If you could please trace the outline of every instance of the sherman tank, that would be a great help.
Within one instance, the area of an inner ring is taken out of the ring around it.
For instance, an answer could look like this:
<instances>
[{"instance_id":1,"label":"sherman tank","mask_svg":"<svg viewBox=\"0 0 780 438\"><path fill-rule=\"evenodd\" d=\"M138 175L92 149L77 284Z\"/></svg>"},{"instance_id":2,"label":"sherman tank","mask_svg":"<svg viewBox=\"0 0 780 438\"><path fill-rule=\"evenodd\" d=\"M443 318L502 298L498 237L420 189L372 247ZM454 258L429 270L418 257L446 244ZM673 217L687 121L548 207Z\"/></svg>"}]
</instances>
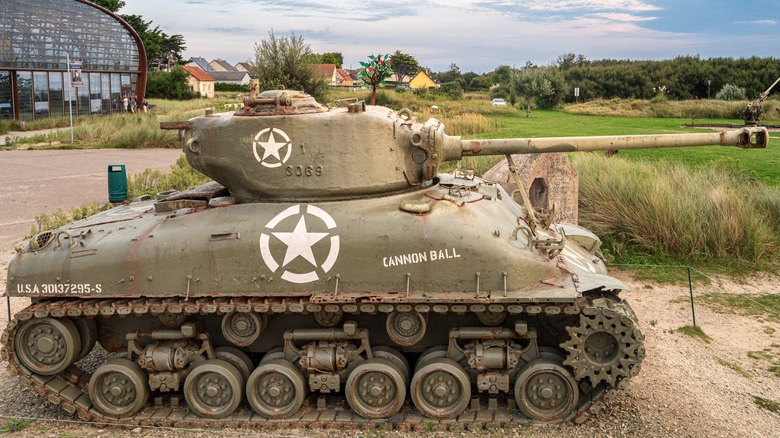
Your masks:
<instances>
[{"instance_id":1,"label":"sherman tank","mask_svg":"<svg viewBox=\"0 0 780 438\"><path fill-rule=\"evenodd\" d=\"M177 130L189 164L215 181L186 191L162 193L155 200L141 199L34 237L18 250L8 269L7 296L31 298L31 305L13 317L2 336L2 358L26 386L84 420L105 423L217 426L387 424L406 430L418 427L438 429L534 423L583 422L639 373L645 353L642 331L631 307L619 295L627 286L607 274L598 236L579 226L555 223L554 212L537 210L526 200L520 204L500 186L463 171L439 173L440 165L469 156L715 145L764 148L769 140L765 128L746 128L729 132L674 135L468 140L446 135L440 120L417 121L409 110L396 111L355 101L336 107L322 105L300 91L276 90L249 97L240 110L228 116L209 115L161 126ZM81 360L99 345L111 355L96 365Z\"/></svg>"}]
</instances>

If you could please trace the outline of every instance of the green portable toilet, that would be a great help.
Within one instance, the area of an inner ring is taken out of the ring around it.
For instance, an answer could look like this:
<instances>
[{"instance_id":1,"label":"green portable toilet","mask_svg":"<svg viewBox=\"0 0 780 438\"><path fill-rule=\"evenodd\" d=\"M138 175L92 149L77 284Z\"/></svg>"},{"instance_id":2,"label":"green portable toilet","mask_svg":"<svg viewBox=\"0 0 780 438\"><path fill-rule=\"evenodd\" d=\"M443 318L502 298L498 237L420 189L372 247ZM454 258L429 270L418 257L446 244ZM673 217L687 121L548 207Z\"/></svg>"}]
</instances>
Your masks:
<instances>
[{"instance_id":1,"label":"green portable toilet","mask_svg":"<svg viewBox=\"0 0 780 438\"><path fill-rule=\"evenodd\" d=\"M127 181L125 165L117 163L108 165L108 184L109 202L121 202L127 200Z\"/></svg>"}]
</instances>

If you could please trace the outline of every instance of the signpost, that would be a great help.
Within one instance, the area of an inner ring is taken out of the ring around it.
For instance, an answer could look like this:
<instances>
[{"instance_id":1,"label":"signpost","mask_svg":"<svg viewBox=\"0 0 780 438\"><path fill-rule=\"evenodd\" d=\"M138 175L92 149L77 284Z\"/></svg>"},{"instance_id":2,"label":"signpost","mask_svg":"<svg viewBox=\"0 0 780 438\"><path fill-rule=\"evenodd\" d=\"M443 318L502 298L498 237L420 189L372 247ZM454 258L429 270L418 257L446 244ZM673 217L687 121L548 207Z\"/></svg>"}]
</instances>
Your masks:
<instances>
[{"instance_id":1,"label":"signpost","mask_svg":"<svg viewBox=\"0 0 780 438\"><path fill-rule=\"evenodd\" d=\"M578 98L580 94L580 89L579 87L575 87L574 90L575 99L575 103L578 103Z\"/></svg>"},{"instance_id":2,"label":"signpost","mask_svg":"<svg viewBox=\"0 0 780 438\"><path fill-rule=\"evenodd\" d=\"M70 119L71 143L74 142L72 111L72 93L71 89L74 87L83 87L82 70L82 61L75 61L71 62L69 58L69 53L66 53L66 59L68 70L69 85L68 90L69 113Z\"/></svg>"}]
</instances>

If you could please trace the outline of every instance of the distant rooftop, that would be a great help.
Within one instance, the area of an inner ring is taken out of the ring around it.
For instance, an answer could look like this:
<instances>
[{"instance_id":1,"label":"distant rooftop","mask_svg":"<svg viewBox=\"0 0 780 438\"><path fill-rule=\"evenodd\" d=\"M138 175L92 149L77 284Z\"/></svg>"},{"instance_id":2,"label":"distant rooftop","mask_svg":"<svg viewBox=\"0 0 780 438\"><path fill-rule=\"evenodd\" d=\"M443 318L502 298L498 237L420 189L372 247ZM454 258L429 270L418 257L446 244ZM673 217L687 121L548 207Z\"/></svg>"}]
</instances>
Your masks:
<instances>
[{"instance_id":1,"label":"distant rooftop","mask_svg":"<svg viewBox=\"0 0 780 438\"><path fill-rule=\"evenodd\" d=\"M191 57L191 59L202 71L207 72L215 71L215 69L209 65L208 61L207 60L201 57Z\"/></svg>"},{"instance_id":2,"label":"distant rooftop","mask_svg":"<svg viewBox=\"0 0 780 438\"><path fill-rule=\"evenodd\" d=\"M200 81L213 81L215 80L210 74L205 72L197 66L186 66L180 66L187 71L196 79ZM209 72L212 73L214 72Z\"/></svg>"}]
</instances>

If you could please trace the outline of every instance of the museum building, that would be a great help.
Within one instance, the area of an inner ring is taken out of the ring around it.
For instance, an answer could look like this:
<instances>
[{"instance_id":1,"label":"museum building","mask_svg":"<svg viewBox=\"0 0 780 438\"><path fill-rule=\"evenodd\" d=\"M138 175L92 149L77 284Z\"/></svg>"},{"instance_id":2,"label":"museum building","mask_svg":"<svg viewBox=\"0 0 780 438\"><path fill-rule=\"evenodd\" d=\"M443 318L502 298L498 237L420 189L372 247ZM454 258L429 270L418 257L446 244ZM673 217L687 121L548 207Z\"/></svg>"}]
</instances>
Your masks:
<instances>
[{"instance_id":1,"label":"museum building","mask_svg":"<svg viewBox=\"0 0 780 438\"><path fill-rule=\"evenodd\" d=\"M121 18L103 8L85 0L0 0L0 120L13 119L27 121L50 117L67 116L70 101L73 115L106 115L122 111L122 95L134 96L141 102L145 92L147 63L144 47L138 34ZM81 87L71 87L69 96L68 54L71 63L81 61Z\"/></svg>"}]
</instances>

